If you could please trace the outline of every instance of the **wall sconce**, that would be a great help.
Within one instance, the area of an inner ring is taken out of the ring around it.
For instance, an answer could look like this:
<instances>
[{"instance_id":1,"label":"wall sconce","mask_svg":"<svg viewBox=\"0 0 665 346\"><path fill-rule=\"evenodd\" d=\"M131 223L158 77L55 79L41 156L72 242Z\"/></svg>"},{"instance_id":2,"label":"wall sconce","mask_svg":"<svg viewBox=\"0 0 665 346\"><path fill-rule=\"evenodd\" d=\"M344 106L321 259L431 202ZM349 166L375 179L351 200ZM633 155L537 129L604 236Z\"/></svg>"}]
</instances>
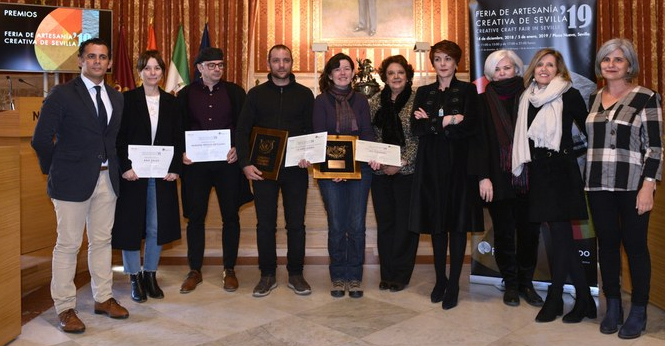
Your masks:
<instances>
[{"instance_id":1,"label":"wall sconce","mask_svg":"<svg viewBox=\"0 0 665 346\"><path fill-rule=\"evenodd\" d=\"M419 67L420 67L419 72L419 76L422 84L422 81L423 75L422 71L425 70L425 80L423 84L426 84L428 77L428 71L424 66L423 55L424 57L425 53L429 51L431 47L429 42L416 42L414 46L414 51L417 53L418 57Z\"/></svg>"},{"instance_id":2,"label":"wall sconce","mask_svg":"<svg viewBox=\"0 0 665 346\"><path fill-rule=\"evenodd\" d=\"M314 71L314 80L315 78L314 87L314 95L316 96L318 93L318 83L316 82L316 78L318 74L318 57L319 53L323 53L325 58L325 52L329 51L328 50L328 44L324 42L315 42L317 43L312 43L312 45L311 49L314 53L314 62L315 66Z\"/></svg>"}]
</instances>

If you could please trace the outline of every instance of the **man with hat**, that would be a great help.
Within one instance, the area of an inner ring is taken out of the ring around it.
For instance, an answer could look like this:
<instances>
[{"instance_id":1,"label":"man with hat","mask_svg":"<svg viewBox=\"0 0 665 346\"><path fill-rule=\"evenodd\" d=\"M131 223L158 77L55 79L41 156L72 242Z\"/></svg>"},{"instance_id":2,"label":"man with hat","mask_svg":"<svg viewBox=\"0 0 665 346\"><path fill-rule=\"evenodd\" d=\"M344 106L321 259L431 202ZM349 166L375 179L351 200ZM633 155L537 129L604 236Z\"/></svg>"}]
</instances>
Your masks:
<instances>
[{"instance_id":1,"label":"man with hat","mask_svg":"<svg viewBox=\"0 0 665 346\"><path fill-rule=\"evenodd\" d=\"M183 126L186 131L230 129L231 135L231 148L226 156L226 161L202 162L192 162L185 151L183 158L182 190L184 215L188 218L187 231L188 260L190 271L181 286L180 293L190 293L203 281L201 272L205 247L205 222L211 189L215 188L223 223L222 232L222 243L224 270L223 277L223 289L233 293L239 286L234 270L238 252L240 229L238 210L240 206L251 199L248 183L238 165L235 144L235 128L246 95L244 90L236 84L221 80L225 64L222 49L210 47L200 51L194 62L202 77L183 88L177 96L183 112Z\"/></svg>"}]
</instances>

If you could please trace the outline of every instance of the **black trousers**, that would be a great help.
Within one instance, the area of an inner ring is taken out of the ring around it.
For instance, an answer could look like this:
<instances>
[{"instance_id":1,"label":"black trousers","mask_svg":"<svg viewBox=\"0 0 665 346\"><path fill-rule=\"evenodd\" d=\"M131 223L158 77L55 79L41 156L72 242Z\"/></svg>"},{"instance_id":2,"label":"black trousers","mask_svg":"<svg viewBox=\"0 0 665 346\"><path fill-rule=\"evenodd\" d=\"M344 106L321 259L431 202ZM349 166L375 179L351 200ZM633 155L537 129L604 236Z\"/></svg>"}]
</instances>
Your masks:
<instances>
[{"instance_id":1,"label":"black trousers","mask_svg":"<svg viewBox=\"0 0 665 346\"><path fill-rule=\"evenodd\" d=\"M225 162L202 162L184 166L183 183L184 195L186 199L188 222L187 226L188 258L190 269L195 270L201 270L205 247L205 222L211 189L215 188L223 223L222 232L222 240L223 260L225 268L234 268L237 259L240 235L240 228L238 211L240 204L239 193L242 173L237 163L229 164Z\"/></svg>"},{"instance_id":2,"label":"black trousers","mask_svg":"<svg viewBox=\"0 0 665 346\"><path fill-rule=\"evenodd\" d=\"M572 225L570 221L563 221L561 222L548 222L552 242L552 246L549 253L552 287L552 292L561 292L568 276L570 276L578 297L588 296L590 292L585 273L579 254L579 249L573 237Z\"/></svg>"},{"instance_id":3,"label":"black trousers","mask_svg":"<svg viewBox=\"0 0 665 346\"><path fill-rule=\"evenodd\" d=\"M391 176L387 175L373 175L371 190L377 225L377 244L380 262L381 281L407 285L410 281L411 276L414 269L419 240L419 234L408 231L408 223L413 175L396 174Z\"/></svg>"},{"instance_id":4,"label":"black trousers","mask_svg":"<svg viewBox=\"0 0 665 346\"><path fill-rule=\"evenodd\" d=\"M299 275L303 273L306 237L304 221L308 186L308 170L297 167L282 167L277 181L269 180L253 181L254 200L257 219L257 243L259 255L259 267L262 276L275 275L277 266L276 241L276 227L279 191L281 190L287 234L287 270L290 275Z\"/></svg>"},{"instance_id":5,"label":"black trousers","mask_svg":"<svg viewBox=\"0 0 665 346\"><path fill-rule=\"evenodd\" d=\"M492 219L494 235L494 257L504 281L506 287L514 288L525 287L533 287L532 282L537 262L540 227L540 223L529 223L528 218L528 196L519 196L514 198L496 201L489 204L488 208Z\"/></svg>"},{"instance_id":6,"label":"black trousers","mask_svg":"<svg viewBox=\"0 0 665 346\"><path fill-rule=\"evenodd\" d=\"M604 295L609 298L621 298L620 284L621 266L620 246L623 244L627 256L632 286L632 304L644 306L648 304L650 290L651 268L650 256L647 243L647 235L650 212L638 215L635 205L638 191L588 191L589 203L599 244L599 259Z\"/></svg>"}]
</instances>

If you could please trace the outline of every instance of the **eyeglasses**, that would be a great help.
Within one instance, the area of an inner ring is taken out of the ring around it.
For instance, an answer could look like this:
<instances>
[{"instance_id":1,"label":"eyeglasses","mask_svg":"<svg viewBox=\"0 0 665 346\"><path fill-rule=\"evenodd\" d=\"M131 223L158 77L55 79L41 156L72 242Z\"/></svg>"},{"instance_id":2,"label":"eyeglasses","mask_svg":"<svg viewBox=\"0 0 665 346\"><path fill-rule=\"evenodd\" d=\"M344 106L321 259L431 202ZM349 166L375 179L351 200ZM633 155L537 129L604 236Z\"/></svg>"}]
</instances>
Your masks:
<instances>
[{"instance_id":1,"label":"eyeglasses","mask_svg":"<svg viewBox=\"0 0 665 346\"><path fill-rule=\"evenodd\" d=\"M212 63L207 63L203 64L207 67L208 70L214 70L216 66L217 67L221 70L222 69L225 67L225 63L222 62L218 63L214 63L210 62Z\"/></svg>"}]
</instances>

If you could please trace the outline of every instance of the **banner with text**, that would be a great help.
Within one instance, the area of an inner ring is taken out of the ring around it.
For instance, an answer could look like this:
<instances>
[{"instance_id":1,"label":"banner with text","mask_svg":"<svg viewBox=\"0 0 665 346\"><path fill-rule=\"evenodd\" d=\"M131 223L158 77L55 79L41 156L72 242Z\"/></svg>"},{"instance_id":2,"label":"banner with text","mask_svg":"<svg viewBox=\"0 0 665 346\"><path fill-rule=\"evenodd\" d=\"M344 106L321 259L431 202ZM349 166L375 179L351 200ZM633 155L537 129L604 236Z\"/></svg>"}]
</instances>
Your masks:
<instances>
[{"instance_id":1,"label":"banner with text","mask_svg":"<svg viewBox=\"0 0 665 346\"><path fill-rule=\"evenodd\" d=\"M513 50L523 61L526 67L537 50L542 48L551 47L561 52L573 80L573 86L581 92L584 98L588 103L588 96L597 89L594 67L596 44L597 0L471 0L469 4L470 28L470 80L476 84L479 93L483 93L488 81L484 76L484 64L487 57L496 50L505 49ZM493 227L482 235L472 236L472 278L487 277L502 278L494 259L494 251ZM589 285L597 287L596 252L595 234L590 222L573 222L575 237L580 247L580 257L584 265ZM549 281L548 253L551 245L548 228L544 225L541 229L541 238L538 263L534 279L540 281Z\"/></svg>"}]
</instances>

